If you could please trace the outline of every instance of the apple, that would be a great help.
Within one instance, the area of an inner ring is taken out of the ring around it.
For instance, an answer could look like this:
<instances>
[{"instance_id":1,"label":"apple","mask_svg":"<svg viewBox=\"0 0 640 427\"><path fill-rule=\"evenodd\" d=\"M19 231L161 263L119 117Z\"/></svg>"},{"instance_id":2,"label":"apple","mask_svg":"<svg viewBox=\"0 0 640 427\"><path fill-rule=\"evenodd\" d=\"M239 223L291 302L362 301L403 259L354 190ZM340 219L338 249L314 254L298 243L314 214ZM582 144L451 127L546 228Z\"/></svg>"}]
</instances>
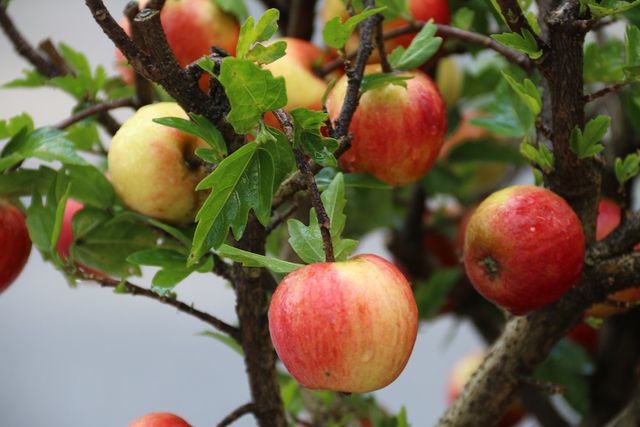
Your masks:
<instances>
[{"instance_id":1,"label":"apple","mask_svg":"<svg viewBox=\"0 0 640 427\"><path fill-rule=\"evenodd\" d=\"M466 384L481 364L485 356L484 352L475 352L467 355L456 362L449 375L447 382L447 401L449 405L460 395ZM509 427L518 423L524 417L524 410L520 401L518 400L509 406L505 414L496 427Z\"/></svg>"},{"instance_id":2,"label":"apple","mask_svg":"<svg viewBox=\"0 0 640 427\"><path fill-rule=\"evenodd\" d=\"M407 88L396 85L388 85L368 91L362 95L349 129L353 136L351 147L340 159L340 165L348 171L368 173L391 185L405 184L413 182L424 176L436 161L439 151L442 146L447 127L446 108L437 87L427 75L419 71L405 73L413 78L406 81ZM340 114L346 93L348 79L344 75L336 84L328 97L326 106L331 120L335 120ZM366 68L365 73L380 72L380 65L371 65Z\"/></svg>"},{"instance_id":3,"label":"apple","mask_svg":"<svg viewBox=\"0 0 640 427\"><path fill-rule=\"evenodd\" d=\"M459 67L454 56L447 56L439 60L436 67L436 73L435 78L436 82L445 103L449 109L455 106L461 95L464 82L464 76Z\"/></svg>"},{"instance_id":4,"label":"apple","mask_svg":"<svg viewBox=\"0 0 640 427\"><path fill-rule=\"evenodd\" d=\"M128 427L191 427L191 425L183 419L171 413L157 412L147 414L131 423Z\"/></svg>"},{"instance_id":5,"label":"apple","mask_svg":"<svg viewBox=\"0 0 640 427\"><path fill-rule=\"evenodd\" d=\"M417 305L408 282L393 264L375 255L363 254L342 262L310 264L288 274L278 286L272 298L268 314L270 334L276 351L285 366L295 379L307 388L354 393L364 393L384 387L397 378L408 361L417 335L418 317Z\"/></svg>"},{"instance_id":6,"label":"apple","mask_svg":"<svg viewBox=\"0 0 640 427\"><path fill-rule=\"evenodd\" d=\"M185 66L210 53L210 48L215 45L234 55L239 35L240 27L235 17L223 11L217 6L215 1L207 0L167 0L161 12L161 22L169 44L181 66ZM120 51L116 51L116 58L119 65L118 67L124 81L130 85L133 81L133 70L126 64L126 60ZM130 34L129 20L124 19L120 22L126 32ZM146 6L148 0L138 0L141 9Z\"/></svg>"},{"instance_id":7,"label":"apple","mask_svg":"<svg viewBox=\"0 0 640 427\"><path fill-rule=\"evenodd\" d=\"M11 204L6 200L0 199L0 294L9 287L22 271L29 257L32 245L23 213L15 206Z\"/></svg>"},{"instance_id":8,"label":"apple","mask_svg":"<svg viewBox=\"0 0 640 427\"><path fill-rule=\"evenodd\" d=\"M314 73L314 67L322 64L325 60L325 54L320 48L305 40L295 38L285 37L278 40L287 42L286 55L263 67L268 70L276 77L284 77L288 101L283 110L288 111L301 107L317 110L322 109L322 98L327 88L327 83ZM273 114L269 113L264 117L268 124L274 127L279 127L278 123Z\"/></svg>"},{"instance_id":9,"label":"apple","mask_svg":"<svg viewBox=\"0 0 640 427\"><path fill-rule=\"evenodd\" d=\"M108 155L109 171L114 188L117 194L130 209L145 215L174 224L182 225L193 222L196 213L206 196L206 192L196 192L195 187L206 176L207 171L196 158L194 152L196 148L209 148L208 144L201 139L173 128L154 123L153 118L176 117L188 119L187 115L177 103L165 102L144 106L125 122L112 139Z\"/></svg>"},{"instance_id":10,"label":"apple","mask_svg":"<svg viewBox=\"0 0 640 427\"><path fill-rule=\"evenodd\" d=\"M620 225L621 213L619 205L615 202L607 198L603 198L599 201L596 228L596 240L602 240L616 228ZM618 313L625 312L625 307L617 307L604 303L594 305L585 311L585 317L594 317L601 318ZM611 300L626 303L634 303L640 301L640 287L636 287L615 292L608 297ZM640 249L636 247L636 250Z\"/></svg>"},{"instance_id":11,"label":"apple","mask_svg":"<svg viewBox=\"0 0 640 427\"><path fill-rule=\"evenodd\" d=\"M584 259L585 239L580 220L564 199L549 190L529 185L509 187L492 194L480 204L470 219L467 227L464 248L464 262L467 275L475 289L484 297L515 315L522 315L557 300L580 280Z\"/></svg>"}]
</instances>

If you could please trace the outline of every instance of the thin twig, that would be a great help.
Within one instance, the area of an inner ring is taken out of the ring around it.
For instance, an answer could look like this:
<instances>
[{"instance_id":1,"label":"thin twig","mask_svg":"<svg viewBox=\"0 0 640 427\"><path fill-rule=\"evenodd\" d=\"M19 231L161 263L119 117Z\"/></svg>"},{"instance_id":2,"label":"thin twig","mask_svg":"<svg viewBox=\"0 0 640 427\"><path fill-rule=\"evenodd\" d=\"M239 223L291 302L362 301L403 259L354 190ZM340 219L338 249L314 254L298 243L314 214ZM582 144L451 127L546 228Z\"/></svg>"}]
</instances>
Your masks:
<instances>
[{"instance_id":1,"label":"thin twig","mask_svg":"<svg viewBox=\"0 0 640 427\"><path fill-rule=\"evenodd\" d=\"M388 73L392 72L392 68L390 64L388 59L387 54L385 47L385 42L383 28L383 17L381 14L377 14L378 20L375 31L375 37L377 49L379 54L380 62L382 69L383 73Z\"/></svg>"},{"instance_id":2,"label":"thin twig","mask_svg":"<svg viewBox=\"0 0 640 427\"><path fill-rule=\"evenodd\" d=\"M591 102L595 100L608 94L616 92L623 88L631 82L623 82L619 83L613 84L590 94L585 95L584 99L586 103Z\"/></svg>"},{"instance_id":3,"label":"thin twig","mask_svg":"<svg viewBox=\"0 0 640 427\"><path fill-rule=\"evenodd\" d=\"M223 419L216 427L225 427L230 425L246 414L253 413L255 410L255 404L251 402L239 407L232 412Z\"/></svg>"},{"instance_id":4,"label":"thin twig","mask_svg":"<svg viewBox=\"0 0 640 427\"><path fill-rule=\"evenodd\" d=\"M125 288L130 295L140 295L148 298L153 299L176 308L177 310L195 317L221 331L238 341L240 338L240 333L238 328L230 325L223 321L207 313L197 310L192 306L173 298L162 296L148 289L138 286L127 281L121 281L80 271L80 279L94 282L103 287L116 288L120 286Z\"/></svg>"},{"instance_id":5,"label":"thin twig","mask_svg":"<svg viewBox=\"0 0 640 427\"><path fill-rule=\"evenodd\" d=\"M268 234L272 232L279 226L292 216L296 211L298 207L298 203L294 200L294 202L284 211L278 215L269 223L265 229L266 233Z\"/></svg>"},{"instance_id":6,"label":"thin twig","mask_svg":"<svg viewBox=\"0 0 640 427\"><path fill-rule=\"evenodd\" d=\"M93 115L112 110L125 107L136 108L136 103L134 97L127 97L119 99L107 101L91 106L58 123L55 127L59 129L64 129L76 123Z\"/></svg>"}]
</instances>

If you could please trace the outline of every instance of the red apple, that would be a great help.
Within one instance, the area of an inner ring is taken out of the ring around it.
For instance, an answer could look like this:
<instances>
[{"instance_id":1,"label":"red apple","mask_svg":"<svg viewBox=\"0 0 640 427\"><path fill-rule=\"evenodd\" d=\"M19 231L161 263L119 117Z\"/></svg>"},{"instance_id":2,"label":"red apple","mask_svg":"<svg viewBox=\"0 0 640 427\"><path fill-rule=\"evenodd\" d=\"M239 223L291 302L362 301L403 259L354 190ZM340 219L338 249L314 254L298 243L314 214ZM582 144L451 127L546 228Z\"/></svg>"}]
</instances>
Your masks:
<instances>
[{"instance_id":1,"label":"red apple","mask_svg":"<svg viewBox=\"0 0 640 427\"><path fill-rule=\"evenodd\" d=\"M191 425L183 419L171 413L155 412L147 414L131 423L128 427L191 427Z\"/></svg>"},{"instance_id":2,"label":"red apple","mask_svg":"<svg viewBox=\"0 0 640 427\"><path fill-rule=\"evenodd\" d=\"M24 216L20 210L15 206L4 200L0 199L0 294L9 287L22 271L29 257L32 246Z\"/></svg>"},{"instance_id":3,"label":"red apple","mask_svg":"<svg viewBox=\"0 0 640 427\"><path fill-rule=\"evenodd\" d=\"M521 315L555 301L568 291L570 287L579 281L584 261L585 239L580 220L564 199L549 190L533 186L513 186L494 193L482 202L472 216L467 227L464 250L465 269L472 284L484 297L515 315Z\"/></svg>"},{"instance_id":4,"label":"red apple","mask_svg":"<svg viewBox=\"0 0 640 427\"><path fill-rule=\"evenodd\" d=\"M273 296L269 310L269 329L276 352L290 373L306 388L360 393L372 391L386 386L400 374L409 359L417 334L418 318L417 306L408 282L393 264L375 255L365 254L343 262L310 264L287 275L279 285Z\"/></svg>"},{"instance_id":5,"label":"red apple","mask_svg":"<svg viewBox=\"0 0 640 427\"><path fill-rule=\"evenodd\" d=\"M185 66L189 64L210 52L210 48L215 45L224 49L232 55L235 54L236 46L239 36L239 24L235 17L222 11L217 5L215 1L207 0L168 0L162 10L161 15L161 20L168 42L181 66ZM116 51L116 57L120 65L119 70L124 80L130 85L133 81L133 70L126 64L126 60L120 51ZM126 32L130 34L129 22L125 18L121 23ZM141 8L145 7L147 0L137 0Z\"/></svg>"},{"instance_id":6,"label":"red apple","mask_svg":"<svg viewBox=\"0 0 640 427\"><path fill-rule=\"evenodd\" d=\"M349 130L353 136L351 147L340 159L341 166L349 171L369 173L391 185L411 183L424 176L436 161L439 151L442 146L447 127L446 108L437 88L431 79L425 74L419 71L414 71L406 74L414 78L407 81L407 87L388 85L368 91L361 97L359 105L353 117ZM343 76L334 87L327 100L327 109L331 119L335 120L339 115L345 98L347 86L347 77ZM367 66L366 73L380 72L380 66Z\"/></svg>"},{"instance_id":7,"label":"red apple","mask_svg":"<svg viewBox=\"0 0 640 427\"><path fill-rule=\"evenodd\" d=\"M621 212L619 205L611 199L603 198L599 201L596 229L596 240L602 240L620 224ZM604 303L592 305L585 313L585 317L594 317L601 318L618 313L624 312L626 309L622 307L617 307ZM613 301L617 301L625 303L634 303L640 301L640 287L621 290L612 294L608 298Z\"/></svg>"},{"instance_id":8,"label":"red apple","mask_svg":"<svg viewBox=\"0 0 640 427\"><path fill-rule=\"evenodd\" d=\"M209 148L208 144L201 139L173 128L155 123L152 119L166 117L189 118L178 104L171 102L162 102L142 107L124 123L112 139L108 155L109 171L114 188L118 195L129 208L144 215L168 222L181 225L193 222L196 213L206 197L206 192L194 190L198 184L209 172L196 158L194 153L197 148Z\"/></svg>"},{"instance_id":9,"label":"red apple","mask_svg":"<svg viewBox=\"0 0 640 427\"><path fill-rule=\"evenodd\" d=\"M480 366L485 356L484 352L474 352L457 361L452 370L448 378L447 385L447 400L448 404L452 404L455 399L460 395L466 384L473 374ZM497 427L509 427L517 424L524 415L524 410L519 400L511 404L508 408L506 413L497 425Z\"/></svg>"}]
</instances>

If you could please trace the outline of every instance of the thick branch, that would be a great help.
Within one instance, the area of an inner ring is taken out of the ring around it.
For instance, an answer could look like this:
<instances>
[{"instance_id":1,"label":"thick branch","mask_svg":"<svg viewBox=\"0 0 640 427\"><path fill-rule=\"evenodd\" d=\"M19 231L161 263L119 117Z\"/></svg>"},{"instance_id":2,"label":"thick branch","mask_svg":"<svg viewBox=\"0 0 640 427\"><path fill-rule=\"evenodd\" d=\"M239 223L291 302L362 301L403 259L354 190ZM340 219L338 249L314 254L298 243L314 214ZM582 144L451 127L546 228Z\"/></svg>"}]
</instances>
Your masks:
<instances>
[{"instance_id":1,"label":"thick branch","mask_svg":"<svg viewBox=\"0 0 640 427\"><path fill-rule=\"evenodd\" d=\"M252 403L248 403L239 407L233 411L222 420L216 427L225 427L230 425L246 414L253 413L255 405Z\"/></svg>"},{"instance_id":2,"label":"thick branch","mask_svg":"<svg viewBox=\"0 0 640 427\"><path fill-rule=\"evenodd\" d=\"M289 37L302 38L300 39L310 40L313 35L314 29L315 10L316 0L290 0L288 24L286 30L286 35Z\"/></svg>"},{"instance_id":3,"label":"thick branch","mask_svg":"<svg viewBox=\"0 0 640 427\"><path fill-rule=\"evenodd\" d=\"M211 315L196 309L192 306L173 298L162 296L148 289L143 288L126 281L121 281L106 277L98 276L82 272L80 272L80 278L84 280L89 280L94 282L103 287L116 288L122 285L130 295L140 295L160 302L176 308L177 310L195 317L221 331L227 334L240 343L240 332L238 328L230 325L219 319Z\"/></svg>"},{"instance_id":4,"label":"thick branch","mask_svg":"<svg viewBox=\"0 0 640 427\"><path fill-rule=\"evenodd\" d=\"M608 258L625 253L630 252L633 247L640 242L640 212L635 212L627 217L620 226L613 231L603 240L596 242L590 247L586 258L587 262L593 265L599 260Z\"/></svg>"},{"instance_id":5,"label":"thick branch","mask_svg":"<svg viewBox=\"0 0 640 427\"><path fill-rule=\"evenodd\" d=\"M115 109L126 107L136 108L135 98L130 97L123 98L114 100L106 101L102 103L96 104L81 111L55 125L56 128L60 129L64 129L82 120L94 115Z\"/></svg>"}]
</instances>

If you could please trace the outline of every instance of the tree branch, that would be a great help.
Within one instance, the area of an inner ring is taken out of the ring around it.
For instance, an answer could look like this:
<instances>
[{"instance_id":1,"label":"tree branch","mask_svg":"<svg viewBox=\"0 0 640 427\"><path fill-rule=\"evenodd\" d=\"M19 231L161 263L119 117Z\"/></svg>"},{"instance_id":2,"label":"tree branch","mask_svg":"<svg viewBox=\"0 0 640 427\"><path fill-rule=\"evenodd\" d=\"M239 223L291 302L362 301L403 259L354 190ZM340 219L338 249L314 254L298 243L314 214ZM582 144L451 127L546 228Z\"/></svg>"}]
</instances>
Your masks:
<instances>
[{"instance_id":1,"label":"tree branch","mask_svg":"<svg viewBox=\"0 0 640 427\"><path fill-rule=\"evenodd\" d=\"M216 427L225 427L230 425L246 414L254 412L255 408L254 403L250 402L239 407L233 411L222 420Z\"/></svg>"},{"instance_id":2,"label":"tree branch","mask_svg":"<svg viewBox=\"0 0 640 427\"><path fill-rule=\"evenodd\" d=\"M610 258L614 256L629 252L636 244L640 242L640 211L629 215L622 224L611 232L606 238L591 245L587 253L586 262L593 266L600 260Z\"/></svg>"},{"instance_id":3,"label":"tree branch","mask_svg":"<svg viewBox=\"0 0 640 427\"><path fill-rule=\"evenodd\" d=\"M291 0L290 2L288 17L288 24L286 30L286 36L309 40L310 40L314 32L314 24L316 0Z\"/></svg>"},{"instance_id":4,"label":"tree branch","mask_svg":"<svg viewBox=\"0 0 640 427\"><path fill-rule=\"evenodd\" d=\"M623 82L619 83L613 84L588 95L585 95L584 100L586 104L593 101L608 94L616 92L623 88L631 82Z\"/></svg>"},{"instance_id":5,"label":"tree branch","mask_svg":"<svg viewBox=\"0 0 640 427\"><path fill-rule=\"evenodd\" d=\"M192 306L173 298L162 296L148 289L133 284L127 281L120 281L107 277L97 276L86 272L80 271L80 279L94 282L103 287L111 288L124 287L130 295L140 295L160 302L173 307L182 312L197 318L204 322L225 333L240 343L240 330L209 314L198 310Z\"/></svg>"},{"instance_id":6,"label":"tree branch","mask_svg":"<svg viewBox=\"0 0 640 427\"><path fill-rule=\"evenodd\" d=\"M518 0L497 0L504 18L511 31L520 34L525 30L529 31L536 41L539 47L546 51L548 48L544 42L539 38L525 17Z\"/></svg>"},{"instance_id":7,"label":"tree branch","mask_svg":"<svg viewBox=\"0 0 640 427\"><path fill-rule=\"evenodd\" d=\"M128 97L119 99L107 101L93 105L85 109L58 123L55 127L59 129L64 129L82 120L94 115L115 109L126 107L136 108L136 102L134 98Z\"/></svg>"}]
</instances>

